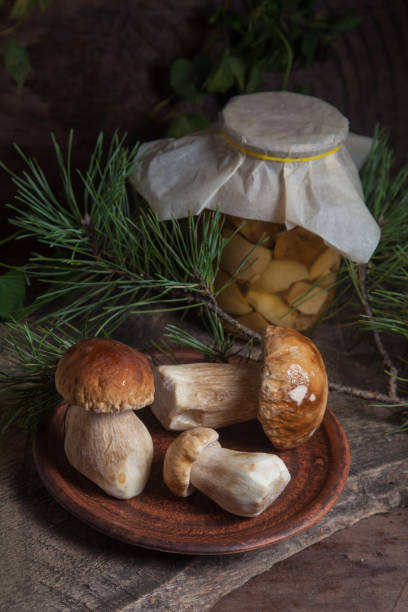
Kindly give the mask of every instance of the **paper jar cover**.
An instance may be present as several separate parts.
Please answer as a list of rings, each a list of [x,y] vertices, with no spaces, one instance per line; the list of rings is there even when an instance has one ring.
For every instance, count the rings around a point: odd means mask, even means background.
[[[300,226],[322,237],[326,244],[357,263],[367,263],[377,246],[380,236],[380,229],[363,201],[363,195],[358,170],[368,155],[371,139],[348,133],[348,122],[336,108],[316,98],[287,92],[270,92],[234,97],[221,113],[219,122],[208,129],[177,139],[168,138],[146,143],[140,147],[137,165],[132,177],[136,189],[157,213],[160,219],[181,218],[209,209],[244,218],[281,223],[288,229]]]

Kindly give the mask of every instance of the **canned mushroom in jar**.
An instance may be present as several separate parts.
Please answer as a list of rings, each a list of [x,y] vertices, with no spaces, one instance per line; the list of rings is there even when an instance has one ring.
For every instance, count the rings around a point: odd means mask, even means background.
[[[332,300],[341,253],[356,264],[369,262],[380,239],[380,228],[365,204],[357,167],[368,154],[366,138],[362,156],[356,154],[362,138],[349,133],[348,121],[337,108],[320,99],[291,92],[278,91],[247,94],[231,98],[219,114],[217,122],[205,129],[178,139],[164,139],[141,145],[132,179],[137,189],[161,219],[183,218],[200,213],[204,210],[217,211],[227,216],[224,235],[232,237],[223,252],[220,271],[215,283],[219,305],[241,323],[257,331],[262,331],[267,324],[291,327],[301,331],[307,330],[316,322]],[[260,245],[256,244],[264,232],[267,239]],[[233,281],[225,288],[233,273]]]
[[[334,297],[334,287],[341,258],[339,253],[326,246],[322,238],[300,227],[288,230],[281,224],[239,218],[228,215],[223,232],[224,237],[231,237],[222,254],[219,272],[215,282],[215,287],[217,291],[234,275],[234,281],[218,295],[217,300],[220,307],[244,325],[258,332],[262,332],[267,325],[272,324],[304,331],[310,328],[327,308]],[[253,246],[263,237],[264,241],[261,245]],[[245,264],[239,264],[247,257]]]

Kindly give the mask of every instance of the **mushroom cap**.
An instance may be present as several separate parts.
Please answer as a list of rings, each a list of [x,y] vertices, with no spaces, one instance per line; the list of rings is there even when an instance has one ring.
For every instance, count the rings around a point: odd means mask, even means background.
[[[218,442],[218,434],[214,429],[203,427],[196,427],[180,434],[169,446],[166,452],[164,461],[163,476],[165,482],[169,489],[176,495],[180,497],[187,497],[193,492],[194,488],[190,483],[190,476],[192,465],[198,458],[203,449],[210,445],[221,446]]]
[[[313,342],[295,330],[273,326],[268,326],[265,331],[264,340],[264,361],[259,399],[258,418],[267,436],[276,448],[281,449],[295,448],[308,440],[313,434],[322,422],[327,404],[328,390],[328,381],[322,356]]]
[[[72,346],[64,353],[57,365],[55,380],[57,390],[68,403],[82,407],[87,410],[99,413],[121,412],[127,410],[136,410],[152,403],[154,398],[154,381],[152,369],[146,357],[136,350],[118,341],[100,338],[91,338],[83,340]]]

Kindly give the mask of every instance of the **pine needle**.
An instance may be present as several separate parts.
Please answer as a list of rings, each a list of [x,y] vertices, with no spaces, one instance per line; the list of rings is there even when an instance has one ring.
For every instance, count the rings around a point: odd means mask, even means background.
[[[66,323],[77,324],[83,320],[98,333],[104,328],[111,332],[122,323],[127,314],[173,311],[200,307],[207,302],[226,239],[221,236],[223,220],[219,212],[206,212],[196,217],[179,220],[160,221],[155,213],[138,198],[132,203],[129,198],[128,180],[135,166],[138,147],[127,149],[122,138],[115,134],[105,153],[103,135],[98,137],[87,172],[79,175],[82,187],[75,192],[72,179],[72,158],[73,136],[71,132],[66,159],[53,136],[53,144],[60,171],[62,200],[54,194],[37,162],[28,158],[18,149],[28,169],[20,177],[8,170],[17,188],[16,201],[24,206],[9,205],[15,214],[11,222],[20,229],[21,237],[35,237],[39,243],[48,246],[46,253],[33,253],[25,269],[29,278],[38,280],[44,287],[44,291],[26,311],[27,316],[37,313],[39,322],[44,323],[50,309],[59,325]]]
[[[17,148],[27,167],[20,176],[0,164],[10,175],[17,189],[15,203],[9,205],[15,216],[10,220],[19,230],[19,238],[32,237],[43,247],[41,252],[33,253],[25,269],[26,276],[41,284],[43,291],[25,311],[26,318],[35,314],[36,328],[11,323],[4,343],[12,358],[9,367],[0,372],[0,392],[9,394],[11,399],[0,418],[4,429],[14,420],[25,427],[34,428],[59,400],[53,382],[55,366],[65,348],[86,335],[110,335],[132,314],[160,312],[178,312],[182,315],[193,309],[198,313],[212,340],[205,344],[178,326],[169,326],[160,346],[170,359],[174,345],[194,348],[212,360],[226,360],[235,353],[234,335],[225,332],[224,323],[240,326],[217,306],[214,284],[223,249],[230,239],[222,236],[223,214],[207,211],[187,219],[162,221],[140,198],[129,196],[129,179],[137,162],[138,146],[127,148],[125,136],[115,135],[108,144],[101,133],[98,137],[86,173],[72,169],[73,135],[71,131],[65,155],[53,135],[52,140],[61,182],[58,191],[52,188],[37,161],[29,158]],[[377,128],[370,156],[362,172],[362,182],[367,203],[382,229],[381,241],[369,265],[364,268],[364,285],[358,266],[346,260],[342,265],[336,286],[337,296],[331,312],[347,308],[356,296],[362,307],[360,322],[364,329],[408,337],[407,316],[408,256],[408,164],[396,172],[385,132]],[[240,335],[248,340],[247,351],[260,336],[241,326]],[[248,254],[236,272],[245,265]],[[394,374],[394,382],[401,382]]]
[[[361,177],[367,205],[381,227],[381,240],[370,262],[365,268],[365,290],[372,317],[362,314],[361,323],[364,329],[378,330],[384,333],[398,334],[408,339],[408,250],[408,163],[397,171],[394,167],[394,156],[388,144],[388,137],[384,130],[377,127],[374,136],[374,144],[369,158],[362,171]],[[349,263],[350,278],[358,295],[363,299],[356,266]]]
[[[6,364],[0,371],[0,392],[2,399],[0,417],[0,430],[3,434],[13,422],[25,430],[35,430],[42,419],[52,412],[61,400],[55,388],[54,377],[57,364],[64,351],[73,344],[83,337],[79,331],[71,327],[56,331],[52,326],[47,328],[39,327],[34,329],[27,322],[6,324],[7,333],[2,339],[2,352],[5,358]]]

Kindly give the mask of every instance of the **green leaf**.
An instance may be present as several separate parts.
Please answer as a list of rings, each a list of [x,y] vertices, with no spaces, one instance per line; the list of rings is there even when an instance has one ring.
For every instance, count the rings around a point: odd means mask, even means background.
[[[25,292],[25,278],[23,272],[19,270],[9,270],[0,277],[0,317],[5,318],[9,318],[16,313],[15,312],[23,307]]]
[[[192,61],[185,59],[179,59],[172,63],[170,70],[170,85],[177,94],[190,100],[196,103],[200,102],[204,96],[197,89],[195,81],[196,75],[194,66]]]
[[[245,62],[240,58],[235,56],[231,56],[227,59],[233,76],[238,84],[240,90],[244,90],[246,67]]]
[[[244,87],[245,82],[246,64],[240,57],[230,55],[225,53],[218,64],[215,67],[204,84],[204,88],[210,93],[224,93],[233,87],[235,81],[236,81],[241,91]]]
[[[36,5],[36,0],[15,0],[15,1],[9,15],[10,19],[20,19],[25,17],[29,15],[34,9]]]
[[[193,65],[191,61],[186,59],[178,59],[171,64],[170,71],[170,83],[172,87],[178,94],[183,95],[190,94],[192,87],[195,91],[195,87],[192,82],[194,75]]]
[[[31,67],[26,50],[18,41],[12,40],[7,45],[4,52],[4,61],[5,67],[10,76],[15,80],[19,89],[22,87],[26,76],[31,69]]]
[[[207,128],[211,123],[207,116],[202,113],[192,114],[180,115],[173,120],[166,132],[165,137],[172,137],[176,138]]]
[[[258,91],[262,87],[264,80],[264,73],[263,62],[259,62],[252,65],[250,69],[248,78],[245,90],[248,93],[252,93]]]
[[[231,89],[234,83],[234,77],[229,60],[228,55],[224,54],[219,63],[215,67],[204,84],[204,89],[210,93],[224,93]]]

